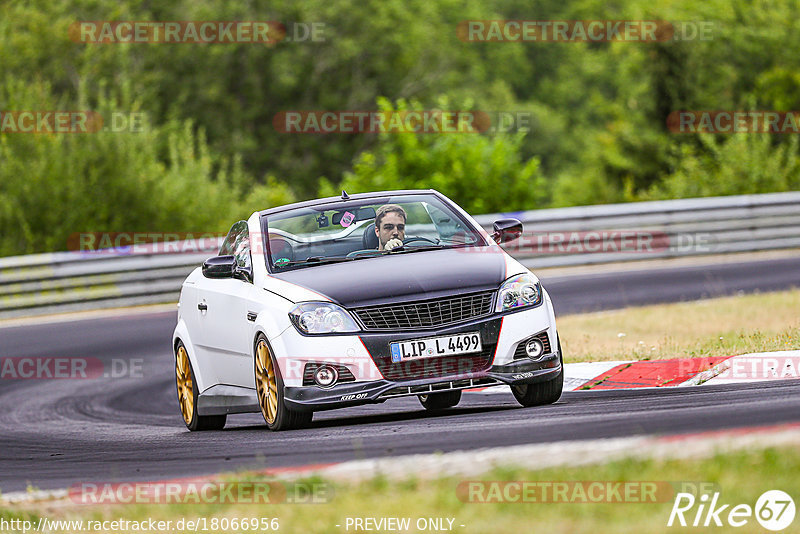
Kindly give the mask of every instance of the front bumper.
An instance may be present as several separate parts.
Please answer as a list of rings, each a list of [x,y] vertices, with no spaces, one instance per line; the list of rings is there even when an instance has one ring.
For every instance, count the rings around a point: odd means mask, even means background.
[[[511,385],[529,384],[547,381],[557,377],[562,371],[561,355],[555,352],[546,355],[537,361],[520,360],[504,365],[493,365],[487,370],[468,375],[459,374],[411,380],[393,381],[384,379],[351,383],[344,383],[329,389],[322,389],[316,386],[286,387],[284,391],[284,400],[291,409],[301,411],[317,411],[373,403],[379,403],[391,398],[506,384]]]
[[[292,333],[289,339],[298,341],[296,345],[282,347],[283,354],[303,354],[302,359],[292,357],[294,376],[302,376],[302,368],[309,363],[328,363],[346,365],[356,378],[356,382],[342,382],[328,390],[296,380],[284,386],[284,400],[294,410],[324,410],[385,401],[389,398],[504,384],[513,385],[542,382],[555,378],[562,370],[557,331],[551,302],[545,290],[543,305],[517,312],[500,315],[496,314],[469,322],[435,330],[394,332],[362,332],[355,336],[322,336],[315,338]],[[483,349],[480,353],[455,357],[431,357],[393,363],[389,348],[391,342],[461,333],[479,332]],[[545,355],[532,361],[518,350],[528,338],[545,335]],[[353,352],[358,360],[359,366],[333,355]]]

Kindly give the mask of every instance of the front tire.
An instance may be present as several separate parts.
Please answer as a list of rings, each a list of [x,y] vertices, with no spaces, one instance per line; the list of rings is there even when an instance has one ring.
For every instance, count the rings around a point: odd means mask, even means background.
[[[226,423],[227,415],[200,416],[197,412],[198,400],[198,394],[194,372],[187,352],[183,342],[179,340],[176,352],[176,382],[178,401],[182,416],[187,427],[190,431],[219,430],[223,429]]]
[[[525,384],[511,387],[512,392],[517,401],[524,407],[528,407],[552,404],[559,400],[563,390],[563,380],[564,376],[563,359],[559,337],[558,346],[558,352],[561,365],[561,369],[558,375],[554,378],[544,382],[532,384]]]
[[[426,410],[431,411],[438,411],[453,407],[460,402],[462,391],[460,390],[454,390],[456,391],[451,391],[422,395],[418,396],[419,401]]]
[[[257,395],[262,414],[269,429],[273,431],[278,431],[299,428],[310,423],[313,417],[313,411],[301,412],[292,410],[285,405],[284,398],[284,385],[277,362],[264,335],[260,334],[257,339],[255,347],[255,380]]]

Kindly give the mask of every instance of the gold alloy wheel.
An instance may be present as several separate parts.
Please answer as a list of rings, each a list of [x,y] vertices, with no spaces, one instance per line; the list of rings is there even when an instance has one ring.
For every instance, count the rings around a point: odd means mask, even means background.
[[[190,426],[194,413],[194,407],[193,384],[190,368],[190,364],[185,347],[181,345],[178,349],[176,360],[176,378],[179,404],[182,415],[186,424]]]
[[[262,338],[258,343],[256,353],[256,384],[259,402],[263,416],[269,425],[274,424],[276,420],[278,408],[277,385],[277,379],[272,359],[270,355],[268,346]]]

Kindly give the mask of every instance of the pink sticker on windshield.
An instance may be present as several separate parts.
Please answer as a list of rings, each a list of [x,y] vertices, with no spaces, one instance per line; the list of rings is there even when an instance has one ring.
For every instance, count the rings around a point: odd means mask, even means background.
[[[342,216],[340,223],[342,227],[347,227],[353,223],[355,216],[353,213],[349,212],[345,212]]]

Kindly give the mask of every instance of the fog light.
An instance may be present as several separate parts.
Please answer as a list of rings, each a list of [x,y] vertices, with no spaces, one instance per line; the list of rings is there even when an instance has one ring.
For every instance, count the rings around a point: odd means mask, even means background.
[[[544,347],[541,341],[537,339],[532,339],[527,342],[525,349],[527,354],[529,358],[535,359],[541,356],[544,350]]]
[[[317,369],[314,375],[314,379],[317,385],[323,388],[333,387],[338,379],[338,373],[335,368],[324,364]]]

